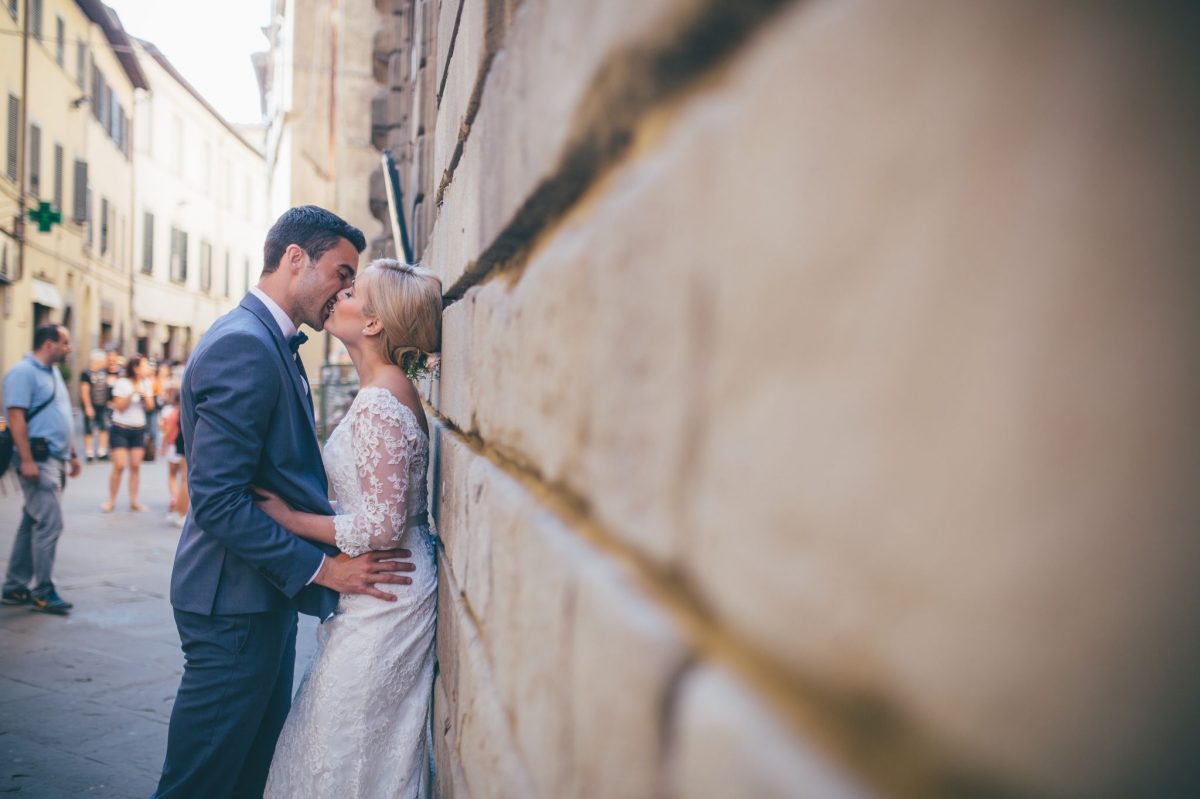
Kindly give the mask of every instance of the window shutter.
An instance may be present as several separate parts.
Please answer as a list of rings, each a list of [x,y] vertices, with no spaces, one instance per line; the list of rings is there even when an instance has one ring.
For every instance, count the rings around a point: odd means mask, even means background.
[[[61,145],[56,143],[54,147],[53,197],[53,206],[55,210],[61,212],[63,199],[64,163],[64,151]]]
[[[16,181],[17,176],[19,119],[19,102],[18,98],[10,94],[8,98],[6,167],[6,173],[10,180]]]
[[[143,233],[143,253],[142,272],[149,275],[153,273],[154,222],[154,218],[153,214],[149,212],[145,212],[144,216]]]
[[[74,166],[74,221],[80,225],[88,220],[87,203],[88,166],[86,161],[76,159]]]
[[[30,125],[29,136],[29,191],[36,198],[40,198],[40,165],[40,127],[36,125]]]

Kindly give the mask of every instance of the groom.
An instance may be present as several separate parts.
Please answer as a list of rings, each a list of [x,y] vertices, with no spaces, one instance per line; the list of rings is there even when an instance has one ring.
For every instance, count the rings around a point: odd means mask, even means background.
[[[277,738],[291,703],[298,610],[325,619],[334,611],[339,592],[367,594],[394,601],[395,597],[374,587],[376,583],[410,583],[410,578],[397,573],[414,569],[405,550],[373,552],[352,559],[287,532],[257,508],[250,493],[252,484],[269,489],[300,510],[331,515],[308,382],[296,348],[305,337],[296,331],[301,322],[321,331],[337,293],[351,285],[365,240],[362,232],[326,210],[306,205],[285,212],[267,234],[263,276],[237,307],[214,323],[192,354],[181,389],[183,435],[188,459],[191,508],[178,545],[171,582],[171,599],[186,665],[170,720],[167,753],[155,798],[261,797]]]

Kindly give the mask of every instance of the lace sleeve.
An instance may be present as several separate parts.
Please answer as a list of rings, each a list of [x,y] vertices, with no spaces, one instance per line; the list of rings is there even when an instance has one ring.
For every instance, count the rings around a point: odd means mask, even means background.
[[[405,421],[399,402],[384,392],[371,392],[354,412],[351,422],[351,439],[361,498],[357,512],[335,515],[336,546],[348,555],[356,556],[370,550],[386,549],[399,543],[405,531],[407,512],[408,467],[411,454]]]

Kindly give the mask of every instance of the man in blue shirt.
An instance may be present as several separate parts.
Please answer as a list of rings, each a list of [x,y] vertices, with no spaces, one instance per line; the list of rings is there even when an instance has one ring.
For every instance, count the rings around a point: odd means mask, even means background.
[[[27,355],[3,377],[4,398],[15,448],[14,460],[24,497],[22,520],[15,539],[0,600],[5,605],[30,604],[32,610],[60,615],[65,615],[72,606],[57,595],[51,576],[57,542],[63,527],[61,496],[68,472],[74,478],[82,469],[72,442],[70,396],[57,366],[71,353],[70,334],[64,326],[49,324],[35,329],[34,352]]]

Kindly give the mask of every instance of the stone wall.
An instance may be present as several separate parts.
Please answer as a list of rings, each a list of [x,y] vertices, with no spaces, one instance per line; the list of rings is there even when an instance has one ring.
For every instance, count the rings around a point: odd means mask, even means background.
[[[741,0],[377,0],[387,21],[374,38],[376,76],[389,87],[372,102],[372,138],[395,155],[416,257],[442,274],[446,293],[442,375],[424,390],[437,428],[433,491],[443,545],[435,716],[439,794],[446,797],[1169,796],[1197,788],[1200,640],[1198,284],[1200,177],[1194,151],[1200,128],[1195,14],[1159,5]],[[388,223],[381,173],[371,183],[372,211]]]

